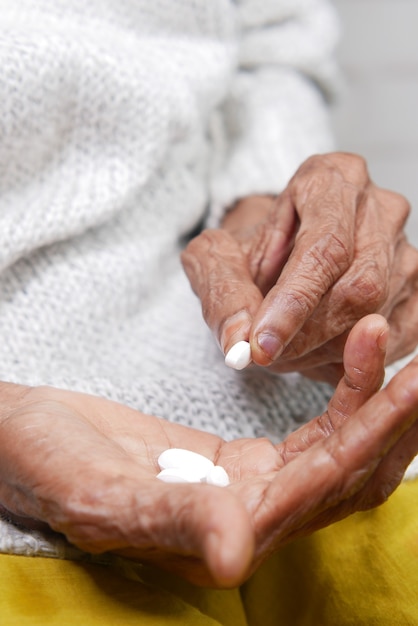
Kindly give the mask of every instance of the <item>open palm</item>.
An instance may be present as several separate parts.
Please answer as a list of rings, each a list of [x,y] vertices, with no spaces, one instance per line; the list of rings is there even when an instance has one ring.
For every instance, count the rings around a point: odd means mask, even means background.
[[[381,385],[387,328],[383,318],[373,315],[360,321],[349,336],[344,356],[345,374],[325,414],[311,421],[275,447],[267,439],[244,439],[226,442],[214,435],[177,425],[101,398],[49,388],[30,388],[3,383],[0,394],[3,400],[0,421],[0,503],[19,519],[40,519],[81,549],[95,553],[110,551],[159,565],[201,585],[231,586],[241,583],[269,554],[294,537],[308,533],[360,509],[379,504],[395,488],[418,447],[418,382],[416,362],[404,369],[385,390],[375,393]],[[167,484],[156,480],[158,454],[173,446],[197,451],[226,468],[232,482],[228,488],[221,488],[204,484]]]

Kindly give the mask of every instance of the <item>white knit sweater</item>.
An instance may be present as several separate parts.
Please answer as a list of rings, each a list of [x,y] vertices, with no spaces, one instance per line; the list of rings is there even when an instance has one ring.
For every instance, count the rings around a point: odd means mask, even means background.
[[[331,56],[339,29],[333,12],[325,0],[88,0],[0,0],[0,379],[31,384],[48,384],[102,395],[161,417],[217,433],[226,438],[266,435],[276,441],[324,408],[330,389],[300,378],[275,377],[263,371],[236,373],[225,368],[222,355],[202,320],[199,306],[179,265],[179,251],[185,236],[200,223],[209,207],[208,223],[216,224],[227,204],[248,193],[279,191],[306,156],[332,148],[324,97],[334,89],[337,74]],[[38,533],[25,534],[4,521],[0,523],[0,551],[31,554],[74,555]]]

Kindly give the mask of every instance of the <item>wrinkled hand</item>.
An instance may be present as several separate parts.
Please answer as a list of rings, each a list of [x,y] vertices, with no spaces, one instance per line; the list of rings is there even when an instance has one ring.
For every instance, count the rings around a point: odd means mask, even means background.
[[[418,359],[397,375],[386,389],[376,393],[381,383],[388,327],[382,317],[374,315],[360,321],[349,336],[344,355],[345,372],[326,413],[308,423],[276,447],[265,439],[242,439],[227,443],[218,437],[167,422],[104,399],[50,388],[31,388],[4,383],[0,390],[0,502],[21,521],[30,518],[46,522],[52,529],[65,534],[70,542],[91,553],[110,551],[135,559],[151,562],[199,584],[227,587],[243,582],[268,555],[296,536],[304,535],[357,511],[380,504],[399,483],[406,467],[418,449]],[[166,484],[156,479],[158,455],[167,447],[181,447],[197,451],[227,468],[232,484],[225,488],[202,484]]]
[[[183,255],[183,263],[192,286],[202,303],[204,317],[226,353],[233,344],[242,339],[250,340],[254,362],[279,372],[299,371],[308,376],[336,384],[342,373],[342,353],[348,332],[360,318],[369,313],[380,313],[390,322],[391,331],[387,357],[389,363],[411,352],[418,342],[418,253],[406,240],[404,226],[409,213],[408,202],[400,195],[377,187],[370,179],[364,160],[358,156],[344,153],[333,153],[328,155],[311,157],[298,170],[283,193],[276,198],[250,197],[241,201],[227,214],[222,229],[206,230],[190,242]]]

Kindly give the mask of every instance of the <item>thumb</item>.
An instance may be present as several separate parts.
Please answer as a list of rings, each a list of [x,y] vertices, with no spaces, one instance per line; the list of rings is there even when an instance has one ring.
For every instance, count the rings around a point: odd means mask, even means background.
[[[152,507],[153,513],[152,521],[145,528],[142,523],[142,530],[155,545],[171,554],[190,555],[196,557],[204,562],[214,586],[221,587],[232,587],[241,583],[245,578],[253,558],[254,548],[254,537],[250,517],[242,502],[229,489],[197,484],[182,485],[164,485]],[[194,572],[191,579],[186,567],[181,573],[195,584],[199,584]],[[207,584],[206,577],[203,582]]]
[[[203,582],[195,578],[196,562],[204,562],[211,583],[219,587],[232,587],[243,581],[253,557],[254,539],[250,517],[244,505],[230,489],[203,484],[165,484],[154,478],[143,480],[139,485],[137,480],[120,475],[110,485],[108,481],[106,487],[95,491],[95,499],[90,494],[87,506],[79,507],[66,523],[54,524],[56,530],[63,532],[71,542],[84,550],[94,553],[113,551],[149,561],[180,574],[195,584],[208,584],[207,573],[203,577]]]
[[[311,446],[317,441],[327,437],[340,427],[345,420],[353,414],[380,389],[384,376],[384,365],[389,329],[386,319],[377,314],[372,314],[360,319],[350,332],[345,346],[343,359],[344,373],[329,403],[326,411],[321,415],[313,419],[289,435],[284,442],[278,445],[282,458],[287,462]]]
[[[252,276],[247,258],[239,244],[232,235],[223,229],[213,230],[207,229],[190,242],[182,254],[182,263],[191,285],[201,302],[204,319],[216,337],[222,350],[226,353],[232,345],[240,340],[247,340],[253,319],[262,301],[263,297]]]
[[[372,396],[379,390],[383,382],[385,373],[384,365],[389,334],[389,327],[385,318],[377,314],[370,314],[359,320],[350,332],[344,350],[343,360],[344,374],[328,406],[328,413],[331,419],[338,419],[338,415],[344,418],[354,413]]]

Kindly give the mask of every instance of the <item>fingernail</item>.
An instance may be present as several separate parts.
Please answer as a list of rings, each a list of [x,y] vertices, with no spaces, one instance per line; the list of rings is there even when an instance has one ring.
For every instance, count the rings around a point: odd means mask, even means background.
[[[273,361],[280,355],[283,350],[283,344],[277,336],[270,333],[260,333],[257,337],[257,342],[259,346],[266,356],[272,361]]]
[[[248,311],[242,310],[237,312],[226,320],[223,325],[220,334],[220,343],[221,349],[225,351],[226,345],[232,345],[238,342],[238,341],[247,339],[251,325],[252,320],[249,315]]]

